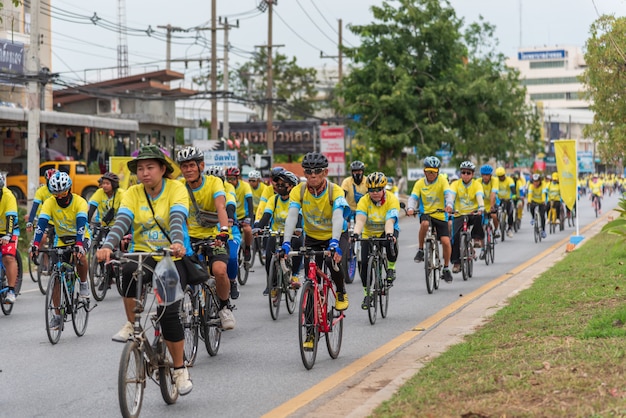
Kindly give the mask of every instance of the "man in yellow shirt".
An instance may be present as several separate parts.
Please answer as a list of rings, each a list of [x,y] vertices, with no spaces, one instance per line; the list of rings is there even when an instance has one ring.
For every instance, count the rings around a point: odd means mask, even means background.
[[[498,167],[496,170],[496,175],[498,178],[498,191],[497,193],[500,204],[507,216],[507,227],[506,231],[507,237],[512,238],[513,234],[512,230],[514,219],[514,209],[513,200],[516,199],[515,190],[515,183],[511,177],[506,175],[505,167]]]
[[[240,180],[241,172],[238,167],[228,167],[226,170],[226,178],[229,183],[234,186],[236,192],[237,202],[237,218],[241,229],[243,233],[244,243],[244,258],[247,263],[251,258],[251,251],[252,235],[251,226],[254,222],[255,216],[252,192],[250,185]]]
[[[269,186],[262,182],[262,176],[260,171],[256,170],[253,170],[248,173],[248,182],[251,188],[252,192],[254,211],[256,220],[261,217],[256,212],[259,206],[260,201],[265,191]]]
[[[350,164],[351,176],[344,179],[341,186],[345,193],[346,198],[351,210],[351,219],[355,219],[354,218],[359,200],[366,194],[368,189],[365,181],[364,180],[364,172],[365,166],[363,162],[359,161],[354,161]]]
[[[8,291],[5,297],[5,303],[12,304],[16,302],[16,296],[19,292],[18,279],[18,266],[16,258],[19,233],[18,220],[18,210],[17,201],[13,193],[6,187],[6,180],[3,174],[0,174],[0,214],[4,214],[4,217],[0,217],[0,250],[2,257],[2,262],[5,268],[8,285]],[[18,292],[14,290],[18,287]]]

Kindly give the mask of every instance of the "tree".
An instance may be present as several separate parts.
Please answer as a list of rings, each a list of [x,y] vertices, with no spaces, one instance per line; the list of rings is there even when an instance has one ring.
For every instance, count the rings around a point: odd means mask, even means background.
[[[402,148],[416,145],[420,156],[430,155],[445,147],[465,158],[470,155],[504,156],[513,148],[511,144],[528,143],[527,134],[533,119],[524,103],[524,90],[520,88],[516,73],[506,71],[503,57],[490,52],[481,56],[480,45],[494,33],[492,27],[484,24],[470,26],[465,37],[461,32],[463,24],[447,1],[431,0],[387,0],[379,7],[371,7],[375,22],[362,26],[353,26],[349,29],[361,38],[361,45],[355,48],[345,48],[346,54],[354,63],[349,75],[345,77],[337,93],[344,103],[339,109],[343,115],[359,115],[352,123],[358,139],[368,144],[379,157],[380,168],[384,167],[388,160],[395,159],[397,168],[401,167]]]
[[[590,31],[590,37],[587,41],[585,59],[587,68],[580,79],[587,85],[586,97],[591,103],[590,108],[594,113],[594,119],[592,124],[585,127],[584,133],[596,142],[598,152],[603,160],[608,163],[614,163],[623,158],[626,152],[626,127],[623,122],[626,118],[626,78],[623,73],[626,68],[626,18],[605,15],[601,17],[592,24]]]

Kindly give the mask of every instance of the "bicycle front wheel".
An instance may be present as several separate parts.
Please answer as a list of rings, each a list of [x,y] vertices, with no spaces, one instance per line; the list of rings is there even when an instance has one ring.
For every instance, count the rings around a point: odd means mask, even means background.
[[[305,280],[301,290],[299,310],[299,344],[301,357],[303,364],[308,371],[314,366],[316,357],[319,338],[319,328],[316,322],[316,305],[313,283],[309,280]]]
[[[118,375],[118,397],[121,414],[125,418],[134,418],[139,417],[142,405],[146,376],[142,353],[136,341],[130,341],[125,344],[120,360]]]
[[[95,246],[90,248],[88,256],[89,268],[89,278],[92,295],[96,301],[102,301],[106,295],[109,285],[107,276],[105,273],[105,266],[103,262],[98,262],[95,253],[97,249]]]
[[[183,326],[184,338],[184,356],[185,366],[192,367],[195,361],[197,355],[198,339],[199,339],[197,318],[194,314],[195,309],[196,299],[193,294],[193,289],[187,288],[184,294],[180,308],[180,320]]]
[[[202,324],[204,327],[204,337],[205,347],[209,355],[213,357],[217,355],[219,349],[221,338],[220,320],[218,315],[219,309],[216,292],[214,285],[210,285],[204,288],[204,298],[205,296],[204,310],[202,316]]]
[[[62,312],[60,307],[64,307],[64,292],[62,289],[59,273],[53,274],[48,282],[48,286],[46,292],[45,302],[46,306],[45,316],[47,336],[51,344],[55,344],[59,341],[64,325],[64,313]],[[59,306],[56,306],[53,300],[53,293],[55,289],[56,285],[56,290],[59,294]],[[60,323],[54,325],[50,323],[55,315],[60,315]],[[55,313],[59,310],[59,314]]]
[[[244,251],[244,247],[242,244],[239,248],[238,257],[238,270],[237,277],[239,284],[244,285],[247,283],[250,265],[249,263],[245,261]]]
[[[381,267],[382,268],[381,272],[384,271],[385,273],[385,277],[382,277],[382,273],[380,276],[378,290],[379,288],[378,294],[381,314],[382,318],[386,318],[388,310],[389,296],[389,292],[390,288],[389,283],[387,279],[387,262],[386,258],[385,258]]]
[[[43,295],[46,295],[47,290],[50,279],[51,266],[49,254],[39,253],[38,257],[39,265],[37,269],[37,280],[40,291]]]
[[[369,321],[371,325],[375,324],[377,318],[378,298],[378,285],[380,278],[380,272],[378,263],[375,257],[370,257],[368,263],[368,282],[366,291],[369,298],[369,303],[367,307]]]
[[[270,313],[273,320],[277,320],[280,307],[282,288],[282,273],[276,257],[272,256],[269,267],[269,273],[267,279],[267,286],[269,290],[268,298]]]
[[[160,341],[158,344],[160,347],[162,357],[159,363],[159,385],[163,400],[169,405],[174,404],[177,400],[179,394],[172,375],[173,365],[171,355],[164,342]]]
[[[349,251],[350,258],[348,260],[348,275],[346,278],[346,283],[352,283],[356,275],[357,265],[357,256],[355,248],[355,243],[351,243]]]
[[[28,266],[29,274],[31,278],[32,281],[36,283],[38,280],[38,275],[36,274],[36,270],[33,263],[29,253],[28,257]]]
[[[468,243],[468,236],[463,232],[460,236],[461,267],[463,280],[466,281],[468,280],[470,276],[469,269],[469,265],[470,251]]]
[[[290,282],[291,276],[291,271],[287,274],[283,274],[283,292],[285,295],[285,299],[287,310],[289,314],[293,314],[295,310],[296,302],[297,289],[291,286]]]
[[[341,348],[343,332],[343,317],[342,312],[338,311],[334,308],[336,299],[335,291],[327,287],[327,294],[325,300],[326,309],[327,315],[328,329],[325,335],[326,344],[329,354],[332,359],[336,359],[338,356]]]
[[[434,290],[434,274],[433,255],[434,251],[432,242],[426,241],[424,245],[424,265],[427,293],[432,294]]]
[[[85,334],[88,322],[89,314],[89,298],[84,299],[80,297],[80,281],[76,277],[73,290],[71,307],[72,311],[72,322],[75,333],[79,337]]]

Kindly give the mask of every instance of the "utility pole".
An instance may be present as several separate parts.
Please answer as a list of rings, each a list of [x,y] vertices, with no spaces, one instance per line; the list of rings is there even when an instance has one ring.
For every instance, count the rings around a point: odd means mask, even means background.
[[[273,41],[272,37],[273,27],[273,5],[277,4],[277,0],[264,0],[268,6],[268,42],[267,46],[268,50],[267,59],[267,91],[266,95],[267,105],[267,142],[268,152],[273,162],[274,156],[274,142],[273,119],[273,82],[272,53]]]
[[[39,145],[40,129],[40,107],[41,105],[39,97],[40,92],[38,78],[40,67],[40,0],[31,0],[31,8],[30,43],[26,63],[27,76],[31,79],[28,84],[27,104],[28,108],[28,136],[27,145],[28,149],[27,168],[27,201],[28,211],[30,211],[34,197],[35,192],[39,185],[39,175],[40,153]]]
[[[338,83],[342,82],[343,73],[342,69],[343,65],[342,62],[343,62],[342,39],[342,19],[339,19],[338,22],[339,25],[338,30],[338,55],[334,56],[326,55],[320,50],[320,58],[325,59],[338,59]]]
[[[157,27],[161,29],[166,29],[166,70],[170,70],[171,66],[171,44],[172,32],[183,32],[185,29],[178,27],[174,27],[169,24],[165,25],[158,25]]]
[[[235,25],[229,25],[227,17],[225,18],[223,24],[221,19],[221,17],[219,23],[223,26],[224,32],[224,60],[223,58],[224,67],[223,86],[225,93],[223,105],[223,137],[229,139],[229,105],[228,101],[229,77],[228,57],[229,47],[229,42],[228,37],[230,28],[239,28],[239,21],[237,20]]]
[[[216,33],[217,29],[216,24],[216,0],[212,0],[211,30],[211,75],[210,73],[211,81],[211,92],[212,96],[211,101],[211,135],[210,139],[217,140],[218,138],[218,129],[217,106],[217,97],[216,93],[217,87],[217,52]]]

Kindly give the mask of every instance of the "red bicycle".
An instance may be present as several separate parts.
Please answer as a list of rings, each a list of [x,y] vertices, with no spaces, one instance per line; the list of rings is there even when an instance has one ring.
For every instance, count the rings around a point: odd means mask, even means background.
[[[307,273],[300,293],[299,316],[299,342],[301,358],[306,369],[310,370],[314,365],[316,358],[320,334],[324,333],[329,354],[333,360],[338,357],[342,341],[344,312],[335,310],[336,293],[329,275],[316,264],[315,257],[332,257],[332,251],[317,251],[310,248],[301,248],[300,250],[289,252],[289,256],[302,255],[307,261]],[[333,263],[333,269],[339,271],[339,266]]]

